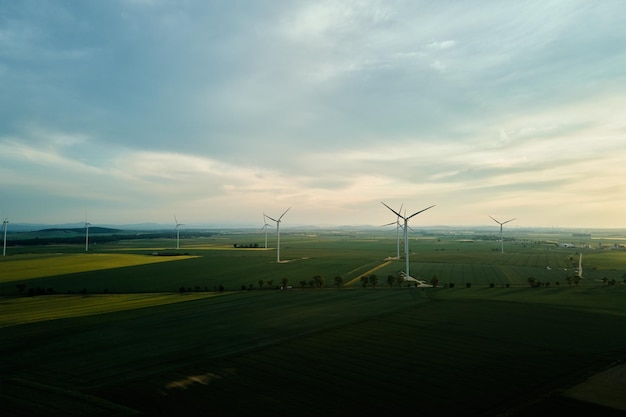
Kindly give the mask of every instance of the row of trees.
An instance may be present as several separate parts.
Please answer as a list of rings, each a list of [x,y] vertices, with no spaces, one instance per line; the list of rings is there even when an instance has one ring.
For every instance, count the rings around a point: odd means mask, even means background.
[[[233,246],[235,248],[259,248],[259,244],[258,243],[242,244],[235,243]]]
[[[45,288],[41,287],[28,287],[24,284],[17,284],[16,286],[19,296],[27,296],[29,297],[45,295],[54,295],[59,293],[52,287]],[[65,294],[79,294],[84,295],[88,294],[88,289],[84,288],[80,290],[67,290]],[[104,289],[101,293],[106,295],[108,293],[108,289]]]

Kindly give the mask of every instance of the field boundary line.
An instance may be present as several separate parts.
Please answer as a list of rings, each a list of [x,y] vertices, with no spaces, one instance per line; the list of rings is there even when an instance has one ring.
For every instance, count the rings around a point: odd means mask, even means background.
[[[362,274],[351,280],[344,284],[344,287],[350,286],[352,285],[359,280],[362,276],[366,276],[378,270],[391,264],[393,262],[391,261],[387,261],[377,266]]]

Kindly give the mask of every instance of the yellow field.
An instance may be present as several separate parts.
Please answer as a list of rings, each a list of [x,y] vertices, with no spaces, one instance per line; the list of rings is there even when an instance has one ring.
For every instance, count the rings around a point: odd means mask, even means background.
[[[27,323],[66,318],[87,316],[155,306],[218,296],[224,293],[198,293],[181,295],[172,293],[168,294],[158,293],[160,294],[125,294],[80,296],[72,295],[57,295],[41,297],[25,297],[0,299],[0,328]]]
[[[39,278],[74,273],[132,266],[155,263],[181,260],[195,258],[195,256],[158,256],[123,254],[69,254],[52,257],[11,260],[7,262],[3,262],[0,267],[0,282],[4,283],[21,280]]]
[[[344,284],[344,287],[348,287],[354,284],[360,280],[362,276],[368,276],[392,263],[392,261],[387,261],[375,267],[363,274],[361,274],[357,277]]]

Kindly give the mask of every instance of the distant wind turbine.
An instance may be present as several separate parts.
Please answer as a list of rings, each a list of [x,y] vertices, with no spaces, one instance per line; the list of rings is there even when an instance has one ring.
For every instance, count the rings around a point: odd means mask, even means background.
[[[275,222],[276,222],[277,232],[277,263],[281,262],[280,261],[280,223],[283,216],[289,211],[291,207],[290,207],[277,219],[275,219],[271,217],[266,215],[267,218]]]
[[[4,218],[3,223],[3,232],[4,236],[3,241],[4,241],[3,248],[3,256],[6,256],[6,236],[7,232],[8,224],[9,223],[8,218]]]
[[[516,219],[515,218],[502,222],[501,222],[497,220],[491,216],[489,216],[490,218],[500,225],[500,231],[501,249],[501,253],[504,253],[503,244],[503,225],[512,221]]]
[[[414,213],[409,216],[403,216],[398,212],[397,212],[383,202],[381,202],[382,204],[398,216],[398,218],[402,218],[404,221],[404,237],[405,255],[405,259],[406,265],[405,270],[406,280],[410,280],[414,279],[410,276],[409,265],[409,256],[408,233],[408,221],[413,217],[435,206],[433,205]]]
[[[179,249],[179,230],[180,226],[182,226],[185,224],[178,223],[176,216],[174,214],[175,222],[175,227],[177,238],[176,245],[176,249]]]
[[[264,225],[261,229],[261,231],[265,231],[265,249],[267,249],[268,235],[268,230],[269,225],[267,222],[267,217],[264,212],[263,216],[264,224]]]
[[[391,222],[382,226],[396,225],[397,245],[397,254],[396,258],[400,260],[400,230],[402,227],[401,223],[399,221],[400,217],[397,213],[397,217],[395,222]],[[402,204],[399,211],[400,213],[402,210]]]
[[[86,233],[85,248],[85,252],[88,252],[89,236],[89,226],[92,224],[85,220],[85,227]]]

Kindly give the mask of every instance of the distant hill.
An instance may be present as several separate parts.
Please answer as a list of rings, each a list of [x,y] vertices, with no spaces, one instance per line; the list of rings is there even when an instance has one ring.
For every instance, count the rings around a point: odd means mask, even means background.
[[[50,228],[38,230],[37,232],[42,233],[57,233],[61,232],[76,233],[85,233],[85,226],[80,228]],[[107,234],[123,232],[124,230],[105,227],[93,226],[89,227],[89,234]]]

